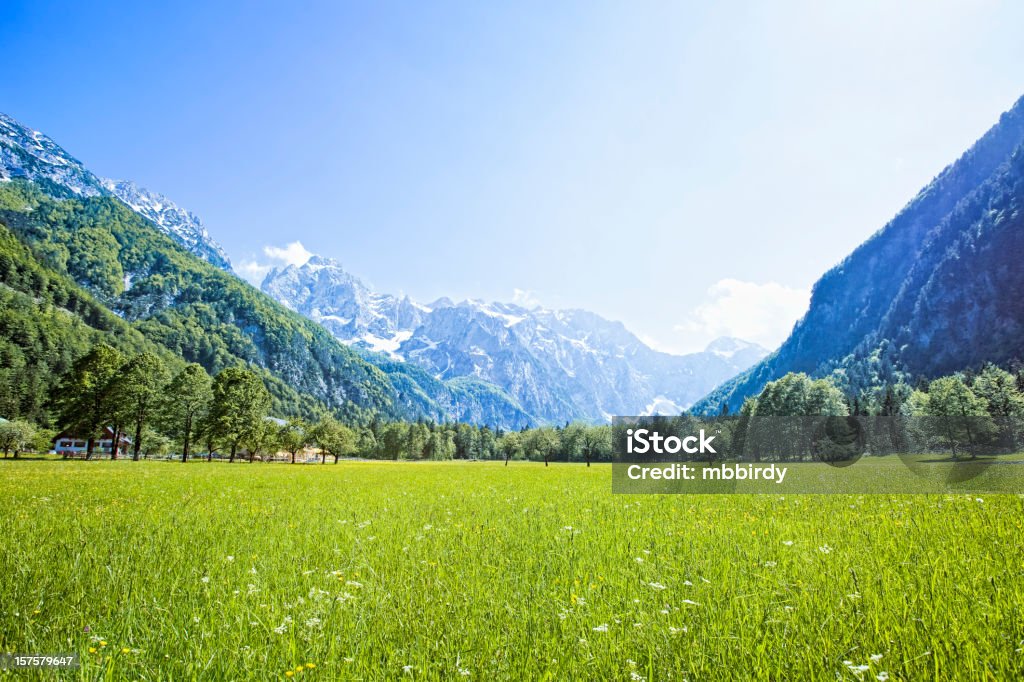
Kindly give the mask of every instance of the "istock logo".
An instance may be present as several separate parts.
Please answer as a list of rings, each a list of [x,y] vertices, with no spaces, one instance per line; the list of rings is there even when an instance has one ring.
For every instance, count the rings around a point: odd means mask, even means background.
[[[699,435],[693,435],[682,438],[675,436],[664,437],[659,432],[643,429],[627,429],[627,454],[677,454],[682,451],[688,454],[717,454],[711,443],[716,436],[706,437],[704,429],[699,430]]]

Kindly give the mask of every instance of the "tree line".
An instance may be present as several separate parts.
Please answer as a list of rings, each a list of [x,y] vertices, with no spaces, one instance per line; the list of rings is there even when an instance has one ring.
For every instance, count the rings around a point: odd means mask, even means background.
[[[611,427],[570,423],[509,432],[463,423],[385,421],[376,415],[360,422],[343,421],[328,411],[311,420],[295,417],[280,419],[271,416],[271,397],[260,375],[242,366],[227,367],[212,377],[195,362],[172,374],[158,355],[147,351],[129,355],[107,344],[98,343],[76,361],[58,384],[53,409],[60,432],[85,440],[85,459],[93,459],[106,428],[112,431],[111,458],[122,455],[121,440],[128,440],[125,454],[135,460],[152,455],[166,456],[174,452],[186,463],[198,451],[208,460],[225,455],[232,463],[243,453],[250,462],[284,452],[294,464],[299,454],[315,448],[322,463],[350,456],[374,459],[432,460],[487,459],[550,461],[561,459],[588,462],[611,460]],[[32,445],[35,450],[45,448],[58,432],[38,428],[25,420],[0,424],[0,448],[17,453]]]
[[[77,359],[59,382],[52,408],[60,431],[85,440],[85,457],[91,460],[106,428],[114,433],[111,457],[120,457],[122,436],[127,444],[124,455],[136,460],[146,456],[178,454],[185,463],[199,451],[208,459],[226,457],[232,463],[243,454],[250,462],[285,453],[293,464],[301,453],[316,450],[321,463],[351,456],[372,459],[431,460],[474,459],[599,462],[613,460],[614,427],[576,423],[508,431],[462,423],[385,421],[377,415],[355,422],[325,411],[311,420],[295,417],[281,419],[271,416],[272,397],[260,375],[244,366],[230,366],[211,376],[195,362],[172,373],[161,358],[148,350],[130,355],[101,342]],[[930,435],[955,455],[995,441],[1015,447],[1021,443],[1024,419],[1024,371],[1015,374],[990,364],[977,373],[960,373],[910,385],[901,380],[847,395],[834,377],[815,379],[795,372],[767,384],[758,396],[746,399],[740,411],[719,436],[718,442],[735,447],[751,434],[749,424],[761,417],[924,417],[936,419],[938,433]],[[0,447],[6,455],[47,448],[57,432],[24,420],[0,421]],[[678,416],[680,430],[694,431],[698,417]],[[788,436],[779,440],[789,449],[813,445]]]
[[[798,422],[772,421],[772,417],[861,417],[859,424],[885,431],[874,442],[879,450],[898,448],[946,449],[955,457],[964,454],[975,457],[978,451],[1007,452],[1024,446],[1024,371],[1011,372],[989,363],[978,372],[963,372],[918,382],[914,387],[903,381],[881,384],[846,395],[837,384],[836,377],[813,379],[802,373],[791,373],[766,385],[759,395],[745,400],[739,414],[739,437],[751,436],[743,431],[759,421],[769,429],[800,430]],[[775,440],[788,449],[794,449],[795,439],[792,434],[781,433]],[[812,452],[813,446],[808,442],[803,449]],[[861,436],[871,441],[872,433]]]

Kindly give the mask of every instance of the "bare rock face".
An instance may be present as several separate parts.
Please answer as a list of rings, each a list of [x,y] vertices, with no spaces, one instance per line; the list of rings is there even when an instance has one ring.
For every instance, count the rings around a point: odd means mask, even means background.
[[[582,310],[550,310],[503,303],[469,300],[456,303],[444,297],[429,304],[375,292],[333,260],[315,256],[304,265],[272,270],[262,284],[262,290],[288,307],[320,323],[343,342],[394,362],[414,364],[441,381],[469,378],[494,384],[539,421],[560,422],[577,419],[601,421],[617,414],[678,414],[718,383],[742,371],[768,354],[763,347],[735,339],[717,339],[704,352],[681,356],[657,352],[644,344],[621,324]]]

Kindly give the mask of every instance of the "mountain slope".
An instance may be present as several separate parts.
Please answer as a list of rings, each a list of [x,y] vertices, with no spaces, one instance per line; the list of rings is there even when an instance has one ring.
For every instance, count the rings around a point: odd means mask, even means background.
[[[52,199],[33,184],[20,180],[0,184],[0,389],[8,389],[0,401],[6,415],[28,415],[45,424],[47,407],[37,397],[52,393],[61,374],[93,343],[104,341],[127,350],[153,350],[173,365],[188,361],[201,363],[211,374],[240,362],[258,371],[273,394],[275,414],[312,416],[328,408],[354,422],[372,417],[470,421],[502,428],[521,428],[535,421],[509,395],[482,382],[442,382],[411,366],[390,366],[386,358],[378,359],[379,367],[333,338],[324,328],[287,309],[241,280],[183,251],[149,223],[112,198]],[[42,384],[48,389],[19,397],[16,387]]]
[[[60,377],[70,369],[75,359],[86,353],[93,344],[105,342],[129,353],[148,351],[156,353],[174,370],[185,364],[182,359],[146,338],[142,333],[114,314],[68,277],[44,266],[30,248],[0,222],[0,415],[26,418],[40,424],[49,424],[49,399],[54,395]],[[0,207],[4,193],[0,189]]]
[[[92,173],[49,138],[0,113],[0,225],[28,251],[9,250],[17,271],[37,270],[43,274],[28,280],[0,280],[11,289],[3,303],[22,306],[22,313],[12,314],[26,330],[13,338],[51,342],[64,337],[34,322],[48,318],[48,293],[33,290],[32,282],[66,280],[77,292],[69,297],[88,301],[106,312],[73,321],[79,337],[116,343],[129,330],[168,357],[198,362],[212,373],[241,361],[260,371],[273,396],[277,413],[308,415],[327,407],[354,421],[374,415],[384,418],[460,419],[502,428],[521,428],[535,421],[509,394],[480,382],[442,382],[408,367],[390,367],[386,358],[364,358],[332,337],[323,328],[290,311],[233,275],[224,252],[209,236],[198,218],[161,195],[143,190],[130,182],[105,180]],[[31,342],[0,356],[0,374],[31,366]],[[66,369],[62,359],[50,373],[35,368],[29,381],[50,381]],[[83,353],[81,343],[61,343],[60,357],[67,358]],[[122,324],[93,326],[100,319],[123,320]],[[28,300],[35,301],[35,314],[24,311]]]
[[[116,181],[99,178],[47,136],[24,125],[0,112],[0,181],[22,178],[36,183],[49,194],[59,197],[79,197],[112,196],[155,224],[159,230],[179,243],[192,253],[225,270],[232,269],[223,248],[212,239],[199,219],[192,213],[177,206],[167,198],[140,188],[130,181]]]
[[[263,281],[261,289],[290,308],[320,323],[340,340],[366,352],[368,358],[389,357],[392,369],[404,361],[441,380],[460,379],[491,383],[516,401],[522,409],[544,421],[603,420],[614,414],[678,413],[719,382],[758,361],[766,352],[756,345],[732,339],[718,340],[704,352],[677,357],[650,349],[622,325],[583,310],[550,310],[472,300],[455,303],[445,298],[426,304],[375,292],[331,259],[314,256],[305,265],[272,270]]]
[[[0,223],[30,248],[40,270],[56,281],[65,277],[86,293],[75,294],[113,313],[120,322],[115,326],[86,324],[112,334],[122,334],[124,323],[147,339],[186,361],[198,362],[212,373],[241,361],[262,371],[275,400],[275,408],[283,414],[310,413],[323,404],[355,417],[363,410],[390,416],[401,416],[396,392],[384,374],[335,341],[324,330],[291,313],[231,275],[187,253],[147,222],[111,197],[54,200],[29,183],[16,181],[0,184]],[[39,293],[25,287],[34,282],[4,279],[3,285],[36,297]]]
[[[822,376],[836,370],[853,375],[872,353],[883,347],[894,363],[911,376],[931,377],[988,362],[1003,363],[1024,355],[1021,267],[1022,146],[1024,142],[1024,97],[961,157],[938,175],[892,221],[821,278],[814,287],[809,310],[779,350],[738,377],[715,390],[693,408],[697,411],[714,412],[724,403],[736,410],[747,396],[756,395],[767,382],[794,370]]]
[[[101,183],[104,188],[138,214],[154,223],[160,230],[175,240],[193,254],[222,269],[230,271],[231,265],[226,253],[220,245],[212,239],[200,219],[190,211],[179,207],[168,198],[140,187],[131,181],[103,179]]]

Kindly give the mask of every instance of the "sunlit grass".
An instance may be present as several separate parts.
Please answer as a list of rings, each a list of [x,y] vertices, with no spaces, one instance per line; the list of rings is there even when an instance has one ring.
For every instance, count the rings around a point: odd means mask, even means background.
[[[726,679],[738,677],[781,679],[1007,679],[1024,675],[1024,564],[1022,499],[1017,496],[612,496],[609,466],[472,463],[349,463],[315,466],[44,461],[2,463],[0,482],[0,650],[30,652],[77,652],[83,657],[82,679],[286,679],[468,678],[473,679]]]

